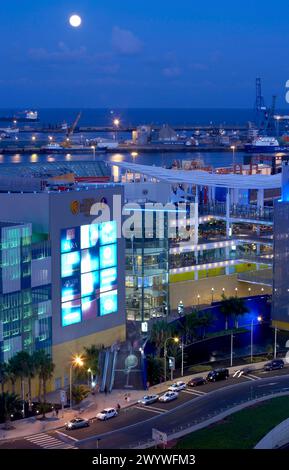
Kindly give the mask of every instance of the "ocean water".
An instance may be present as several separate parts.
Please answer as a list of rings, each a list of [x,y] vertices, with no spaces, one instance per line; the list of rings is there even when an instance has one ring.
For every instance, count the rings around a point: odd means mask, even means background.
[[[159,109],[147,108],[113,109],[52,109],[39,109],[40,124],[51,125],[59,124],[65,121],[72,124],[80,110],[83,113],[79,122],[79,126],[103,126],[110,125],[115,117],[119,118],[124,125],[157,124],[161,124],[166,123],[172,125],[196,125],[213,124],[215,125],[228,124],[244,125],[249,121],[254,121],[255,117],[255,113],[253,109],[243,109],[193,108],[163,108]],[[0,109],[0,117],[12,116],[24,110],[8,109]]]
[[[132,162],[140,164],[151,165],[166,167],[170,167],[175,160],[200,161],[203,165],[215,168],[232,165],[232,152],[180,152],[158,153],[143,153],[139,152],[138,156],[133,158],[130,153],[122,152],[116,152],[111,154],[103,153],[96,153],[95,159],[100,160],[120,162]],[[80,155],[74,154],[73,155],[67,154],[60,155],[54,154],[40,154],[34,153],[20,155],[22,154],[2,154],[0,149],[0,164],[42,163],[46,162],[67,161],[90,161],[94,159],[93,153],[82,154]],[[235,153],[235,159],[236,163],[242,163],[244,160],[244,153]]]

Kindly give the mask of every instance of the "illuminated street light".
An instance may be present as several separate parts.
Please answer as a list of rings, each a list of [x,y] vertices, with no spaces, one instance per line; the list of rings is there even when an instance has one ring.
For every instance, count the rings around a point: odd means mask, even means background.
[[[167,343],[169,340],[173,340],[176,345],[180,341],[178,337],[169,337],[165,340],[164,345],[164,381],[166,381],[166,368],[167,350]]]
[[[83,367],[84,363],[84,362],[81,356],[77,355],[73,357],[72,360],[70,368],[70,409],[72,409],[72,376],[73,368],[76,367]]]
[[[233,155],[233,170],[234,172],[235,162],[235,151],[236,147],[237,146],[233,145],[229,148],[231,148]]]

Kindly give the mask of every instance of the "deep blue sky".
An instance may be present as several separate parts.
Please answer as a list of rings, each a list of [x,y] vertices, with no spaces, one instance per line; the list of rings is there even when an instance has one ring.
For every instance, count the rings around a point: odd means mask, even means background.
[[[289,76],[289,0],[277,0],[273,2],[266,0],[207,0],[203,1],[181,0],[0,0],[0,107],[201,107],[252,107],[254,100],[254,82],[257,75],[262,76],[265,97],[268,103],[273,93],[278,93],[278,107],[289,108],[285,101],[285,84]],[[76,30],[68,25],[68,16],[76,11],[83,17],[82,27]]]

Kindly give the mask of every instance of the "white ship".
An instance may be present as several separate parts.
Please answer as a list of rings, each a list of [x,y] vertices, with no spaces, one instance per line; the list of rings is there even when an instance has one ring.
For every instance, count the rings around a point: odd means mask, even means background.
[[[103,138],[96,138],[95,141],[97,145],[97,148],[101,150],[109,150],[118,148],[119,144],[117,141]]]
[[[250,153],[268,153],[283,152],[287,152],[289,151],[289,147],[285,147],[281,146],[280,145],[278,141],[275,137],[264,136],[260,136],[255,138],[252,143],[246,144],[245,147],[246,151]]]
[[[11,135],[18,134],[19,132],[19,128],[13,127],[8,127],[6,128],[0,128],[0,132],[7,135]]]
[[[38,120],[38,113],[37,111],[33,111],[29,110],[30,111],[25,111],[25,118],[30,121],[34,121]]]

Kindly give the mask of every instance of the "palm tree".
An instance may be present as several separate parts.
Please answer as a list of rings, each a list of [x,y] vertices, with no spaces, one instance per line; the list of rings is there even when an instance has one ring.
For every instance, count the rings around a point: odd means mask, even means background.
[[[185,340],[184,342],[186,343],[191,342],[196,335],[196,332],[201,325],[200,326],[200,321],[199,312],[196,310],[191,310],[193,311],[189,314],[185,315],[183,320],[180,324],[181,328],[183,331]]]
[[[199,315],[199,321],[203,329],[203,338],[205,338],[206,334],[206,329],[210,327],[214,322],[214,316],[209,312],[205,312],[201,315]]]
[[[244,315],[250,311],[246,304],[244,298],[232,297],[232,306],[235,317],[235,327],[238,328],[238,321],[239,317]]]
[[[6,426],[10,422],[11,418],[11,417],[15,412],[20,411],[22,404],[19,396],[13,393],[5,392],[1,394],[0,395],[0,414],[3,418]]]
[[[12,393],[15,394],[15,388],[17,377],[17,365],[15,360],[13,356],[11,359],[9,359],[7,366],[7,375],[8,381],[12,382],[11,383]]]
[[[31,399],[31,378],[33,375],[32,369],[33,370],[31,357],[29,353],[25,351],[19,351],[14,357],[14,364],[15,372],[16,376],[20,378],[21,384],[21,396],[23,401],[25,400],[24,391],[24,378],[28,378],[29,387],[28,396],[30,401]]]
[[[164,320],[159,320],[153,324],[150,334],[150,338],[151,342],[155,344],[156,349],[157,353],[157,356],[160,357],[161,351],[161,350],[164,346],[165,340],[171,336],[172,334],[172,329],[170,325]]]
[[[4,389],[5,385],[8,380],[8,375],[7,364],[5,363],[0,363],[0,379],[1,389],[2,393],[4,393]]]
[[[232,299],[235,299],[235,297],[231,297],[227,298],[226,297],[224,293],[222,296],[222,301],[221,305],[220,310],[223,315],[225,319],[225,328],[227,331],[228,327],[228,323],[230,316],[231,318],[233,314],[232,305]]]
[[[85,385],[74,385],[72,388],[72,396],[73,404],[74,402],[77,406],[79,404],[89,395],[90,391]]]
[[[41,399],[41,387],[43,392],[42,399],[42,404],[46,404],[47,387],[47,383],[53,376],[55,366],[49,354],[48,354],[43,350],[38,350],[34,355],[34,361],[36,373],[38,374],[39,380],[39,394]],[[45,408],[43,408],[43,418],[45,418]]]
[[[99,375],[100,371],[99,364],[99,355],[101,347],[96,345],[92,345],[89,347],[85,347],[84,350],[84,360],[85,364],[87,367],[87,369],[90,369],[92,376]]]

